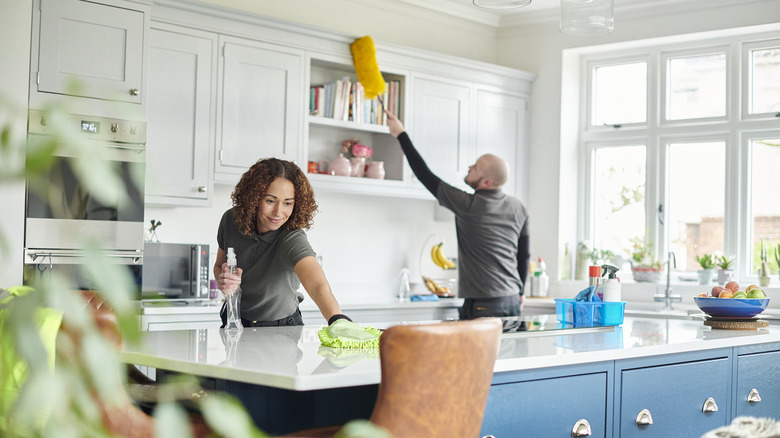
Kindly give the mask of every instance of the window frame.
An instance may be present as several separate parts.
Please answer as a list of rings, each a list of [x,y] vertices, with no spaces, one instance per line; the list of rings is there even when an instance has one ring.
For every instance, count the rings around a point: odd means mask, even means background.
[[[658,207],[668,203],[667,159],[669,143],[720,141],[725,142],[726,164],[724,203],[724,254],[735,257],[738,281],[757,281],[757,273],[752,268],[751,241],[753,230],[749,181],[749,143],[752,139],[780,137],[780,113],[747,114],[748,70],[751,50],[780,46],[780,29],[767,32],[746,33],[710,38],[689,38],[684,42],[643,45],[639,48],[598,51],[592,50],[582,54],[580,60],[580,126],[577,141],[579,161],[579,209],[577,229],[577,241],[592,242],[594,237],[593,174],[595,148],[644,143],[647,152],[645,198],[647,241],[653,241],[656,259],[665,261],[670,238],[666,228],[658,222]],[[716,117],[675,120],[666,120],[668,61],[674,58],[726,52],[726,114],[722,117]],[[647,63],[647,122],[628,124],[619,127],[591,125],[593,107],[593,75],[598,67],[633,63],[642,60]],[[669,213],[665,210],[662,216],[664,223],[668,223]]]
[[[751,51],[761,49],[780,48],[780,38],[770,38],[743,42],[740,48],[740,63],[741,67],[740,72],[742,76],[745,80],[741,82],[741,97],[740,101],[741,111],[741,118],[744,120],[770,120],[780,117],[780,111],[774,112],[768,112],[751,114],[749,111],[751,101],[752,75]]]
[[[729,49],[729,45],[719,44],[720,45],[706,46],[689,49],[684,49],[666,50],[659,53],[660,60],[659,64],[660,70],[659,86],[660,90],[659,96],[660,100],[658,118],[660,126],[673,126],[727,121],[729,117],[731,105],[731,97],[732,93],[730,92],[731,76]],[[725,97],[724,108],[725,112],[723,116],[676,119],[671,119],[667,118],[671,110],[669,85],[670,75],[670,60],[675,59],[689,58],[706,55],[718,54],[722,53],[726,55],[725,66],[725,82],[724,87]]]

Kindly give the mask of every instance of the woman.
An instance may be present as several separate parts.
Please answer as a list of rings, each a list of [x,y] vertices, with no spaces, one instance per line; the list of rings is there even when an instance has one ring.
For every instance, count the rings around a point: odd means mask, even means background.
[[[340,318],[350,319],[340,313],[340,307],[308,241],[305,230],[310,228],[317,208],[312,189],[305,175],[295,163],[274,158],[259,160],[243,175],[232,193],[233,207],[223,214],[217,234],[218,250],[213,272],[223,293],[229,294],[241,287],[240,313],[243,325],[249,327],[304,325],[298,306],[304,296],[296,290],[302,285],[329,324]],[[230,272],[227,262],[227,250],[234,247],[238,268],[235,274]],[[224,327],[226,320],[226,309],[223,304],[221,315]]]

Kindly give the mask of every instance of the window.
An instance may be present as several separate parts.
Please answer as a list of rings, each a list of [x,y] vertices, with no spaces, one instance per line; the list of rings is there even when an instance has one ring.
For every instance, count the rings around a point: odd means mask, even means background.
[[[604,125],[619,125],[633,123],[646,123],[647,81],[647,66],[645,62],[636,62],[627,64],[598,67],[594,69],[593,80],[593,116],[591,124],[595,126]]]
[[[744,35],[670,45],[644,46],[640,57],[633,51],[590,53],[582,59],[584,111],[579,131],[579,144],[588,152],[581,155],[582,204],[578,239],[600,250],[609,250],[628,258],[633,238],[651,245],[656,261],[665,261],[668,250],[674,252],[678,270],[695,281],[696,256],[708,253],[733,257],[738,280],[756,282],[763,241],[770,275],[778,275],[774,252],[780,243],[780,180],[775,169],[780,169],[780,31],[755,35]]]
[[[595,148],[594,156],[593,186],[594,222],[593,242],[595,248],[609,250],[617,254],[622,254],[631,247],[631,239],[637,236],[643,236],[645,229],[645,211],[646,147],[642,145],[630,145],[624,146]]]
[[[715,53],[695,56],[668,58],[667,65],[666,97],[667,101],[666,120],[675,120],[716,117],[723,117],[726,113],[726,53]]]
[[[672,143],[668,145],[668,167],[667,223],[669,247],[675,254],[679,270],[697,270],[696,256],[706,254],[723,254],[725,185],[725,142],[703,142],[701,143]]]
[[[750,139],[750,164],[749,183],[751,196],[750,203],[752,234],[749,239],[751,243],[750,272],[754,274],[761,268],[761,244],[764,243],[768,266],[770,273],[777,272],[778,265],[774,255],[780,244],[780,203],[778,199],[780,192],[780,181],[777,170],[780,165],[780,135],[775,138]]]
[[[769,43],[765,43],[760,46],[748,45],[746,51],[748,58],[746,65],[748,69],[748,90],[747,94],[748,100],[748,110],[749,114],[772,113],[780,113],[780,41],[776,40]]]

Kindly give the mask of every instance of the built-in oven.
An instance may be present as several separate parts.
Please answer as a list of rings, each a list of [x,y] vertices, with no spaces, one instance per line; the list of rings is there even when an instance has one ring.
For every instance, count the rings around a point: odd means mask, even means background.
[[[34,172],[28,171],[26,202],[25,245],[25,281],[36,272],[43,272],[60,266],[62,271],[73,271],[71,278],[78,282],[75,265],[82,265],[85,248],[94,246],[113,263],[131,266],[140,293],[140,275],[143,258],[144,218],[144,191],[146,122],[74,114],[60,115],[37,110],[30,110],[28,124],[28,151],[57,144],[51,155],[52,164]],[[101,184],[112,189],[103,192]],[[28,169],[35,164],[28,161]]]

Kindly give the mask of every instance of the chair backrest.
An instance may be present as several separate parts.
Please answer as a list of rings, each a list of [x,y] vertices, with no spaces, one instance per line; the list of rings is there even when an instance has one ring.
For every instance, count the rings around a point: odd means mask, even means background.
[[[377,401],[370,419],[373,423],[386,429],[397,437],[477,437],[480,431],[502,330],[501,320],[494,318],[483,318],[475,320],[434,324],[394,326],[387,329],[380,338],[381,381]]]

